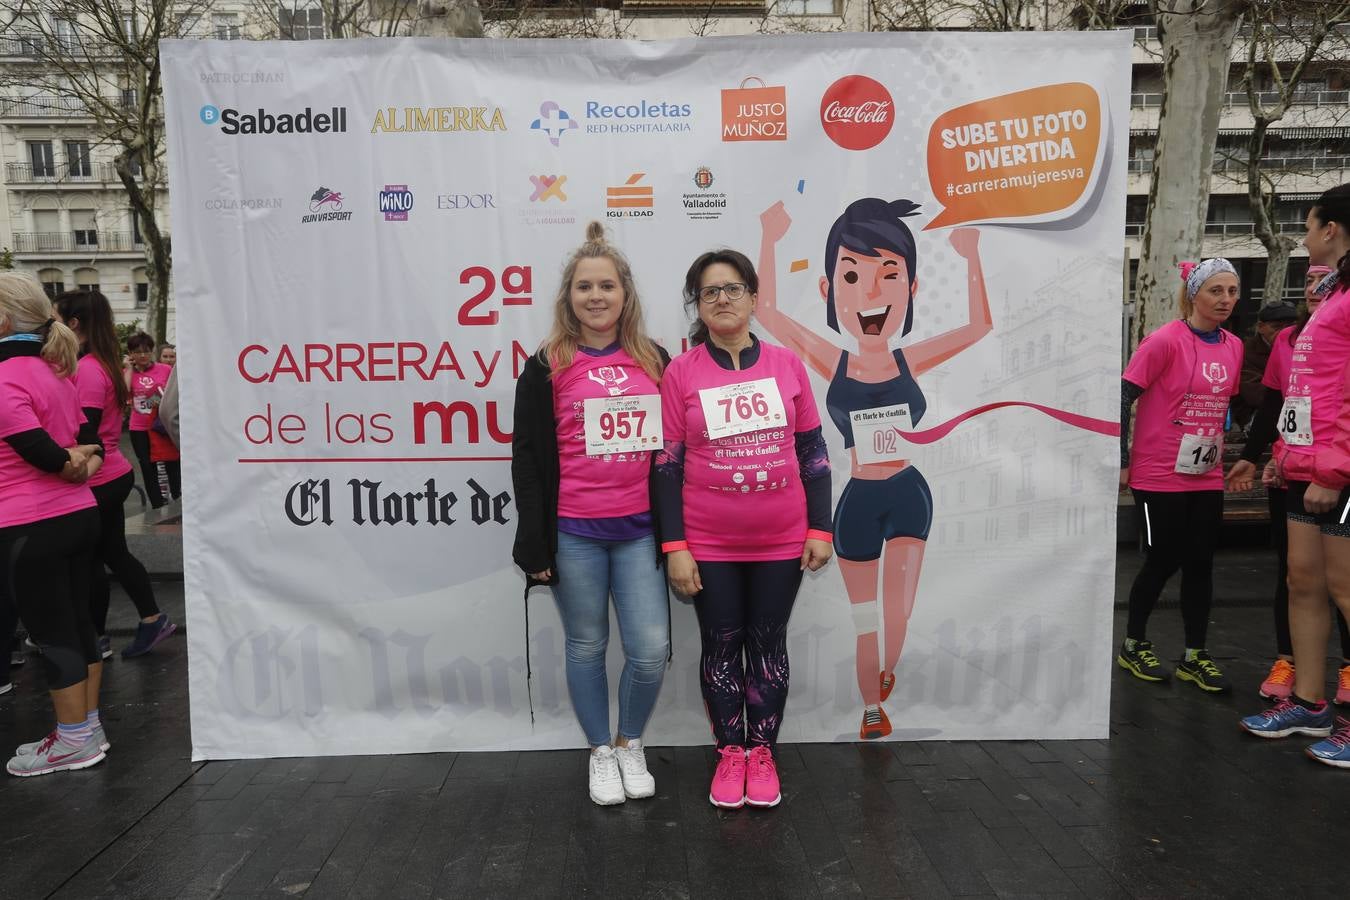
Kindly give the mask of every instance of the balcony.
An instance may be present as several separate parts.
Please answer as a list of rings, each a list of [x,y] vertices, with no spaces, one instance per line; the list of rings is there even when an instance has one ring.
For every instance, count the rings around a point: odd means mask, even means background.
[[[1343,170],[1350,167],[1350,156],[1317,156],[1313,157],[1271,157],[1260,159],[1260,170],[1267,171],[1306,173],[1321,173]],[[1215,173],[1245,173],[1247,169],[1247,160],[1239,157],[1215,155],[1211,171]],[[1150,174],[1153,167],[1153,158],[1132,157],[1127,160],[1127,171],[1131,174]]]
[[[40,167],[35,171],[34,165],[27,163],[7,163],[5,167],[5,183],[12,185],[50,185],[54,186],[75,185],[121,184],[113,163],[97,162],[87,166],[88,174],[71,170],[65,166]]]
[[[14,233],[14,253],[19,254],[73,255],[91,255],[101,253],[138,253],[143,251],[143,246],[130,232],[98,232],[81,231],[69,232]]]
[[[1350,91],[1301,90],[1294,93],[1292,103],[1296,106],[1327,106],[1338,105],[1343,108],[1350,103]],[[1161,107],[1164,94],[1160,92],[1131,92],[1130,99],[1132,108],[1144,108]],[[1224,95],[1224,105],[1231,107],[1248,107],[1248,94],[1244,91],[1240,92],[1229,92]],[[1263,106],[1274,106],[1280,102],[1280,92],[1257,92],[1257,101]]]
[[[53,36],[37,32],[29,32],[0,38],[0,59],[16,59],[39,60],[61,56],[106,57],[119,53],[121,48],[115,43],[94,35],[72,34]]]
[[[75,98],[48,95],[30,97],[26,99],[8,99],[0,100],[0,119],[53,119],[92,118],[92,114],[83,102]]]

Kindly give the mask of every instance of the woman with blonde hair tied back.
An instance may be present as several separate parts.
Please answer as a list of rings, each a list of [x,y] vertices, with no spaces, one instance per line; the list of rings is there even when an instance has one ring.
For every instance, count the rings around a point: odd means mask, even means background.
[[[526,575],[528,587],[551,584],[565,631],[567,682],[572,705],[589,744],[589,796],[601,806],[654,795],[656,785],[646,766],[641,737],[656,702],[669,653],[669,609],[651,496],[652,455],[661,446],[662,426],[658,386],[669,357],[645,332],[639,296],[629,263],[605,238],[600,222],[587,226],[586,239],[566,263],[555,303],[553,329],[538,352],[526,362],[517,384],[511,470],[519,519],[512,557]],[[606,668],[610,596],[614,603],[626,660],[619,685],[618,735],[612,738]]]
[[[5,768],[12,775],[27,777],[92,766],[105,759],[106,744],[97,712],[102,663],[90,612],[90,574],[99,531],[99,519],[93,494],[84,482],[100,467],[103,452],[96,432],[84,421],[72,376],[77,366],[78,340],[72,331],[54,317],[49,299],[31,274],[0,272],[0,498],[0,581],[13,589],[13,601],[41,655],[58,724],[44,739],[20,746]]]

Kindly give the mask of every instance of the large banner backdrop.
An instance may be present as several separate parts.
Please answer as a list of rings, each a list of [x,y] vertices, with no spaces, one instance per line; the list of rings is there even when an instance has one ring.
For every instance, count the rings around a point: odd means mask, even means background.
[[[886,706],[898,739],[1105,738],[1114,568],[1121,299],[1130,34],[1112,34],[873,34],[640,42],[496,41],[167,42],[163,45],[184,435],[185,555],[194,758],[583,747],[565,688],[562,628],[550,593],[536,589],[525,612],[522,577],[509,558],[516,517],[509,471],[514,379],[550,326],[562,264],[595,219],[631,260],[652,333],[677,355],[689,330],[680,290],[687,265],[707,248],[736,247],[776,274],[774,329],[753,325],[763,339],[784,344],[800,328],[853,355],[865,333],[894,333],[891,351],[950,334],[954,350],[917,375],[927,408],[855,413],[858,458],[908,458],[930,483],[934,518],[928,541],[884,547],[874,585],[847,591],[835,563],[805,580],[790,627],[792,686],[782,740],[857,740],[862,709],[852,602],[879,599],[881,659],[898,673]],[[879,286],[837,280],[861,312],[827,324],[827,234],[852,203],[885,200],[916,236],[915,289],[908,309],[881,304]],[[673,598],[673,657],[647,740],[655,745],[710,742],[698,685],[699,644],[691,605]],[[827,432],[837,501],[852,466],[825,400],[842,355],[831,349],[806,360]],[[622,658],[613,628],[612,686]]]

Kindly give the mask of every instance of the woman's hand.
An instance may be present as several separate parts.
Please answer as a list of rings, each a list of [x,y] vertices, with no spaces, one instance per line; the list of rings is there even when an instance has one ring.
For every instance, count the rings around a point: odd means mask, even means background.
[[[676,550],[667,554],[666,561],[667,574],[670,582],[677,592],[685,596],[692,597],[701,592],[702,586],[697,564],[689,550]]]
[[[808,569],[813,572],[825,566],[833,555],[833,551],[831,543],[820,539],[808,538],[805,542],[801,560],[801,569],[804,571]]]
[[[551,580],[552,576],[552,572],[551,569],[547,569],[534,573],[528,573],[530,578],[537,581],[547,582]]]
[[[82,483],[86,481],[90,474],[88,470],[89,460],[92,455],[92,448],[87,445],[78,445],[66,448],[69,458],[60,473],[61,479],[74,483]]]
[[[1269,488],[1283,488],[1285,485],[1281,470],[1278,461],[1272,458],[1265,467],[1262,474],[1262,484]]]
[[[949,239],[953,247],[959,255],[968,260],[974,259],[978,252],[979,230],[967,227],[953,230],[950,234]]]
[[[791,224],[791,219],[782,202],[778,201],[771,206],[760,216],[764,241],[776,243],[784,237]]]
[[[1307,512],[1318,514],[1332,510],[1338,501],[1340,492],[1311,482],[1306,490],[1303,499],[1303,506]]]
[[[1127,466],[1120,469],[1119,482],[1118,490],[1122,493],[1126,491],[1129,486],[1130,468]]]
[[[1226,479],[1226,488],[1230,493],[1247,491],[1252,489],[1256,472],[1255,464],[1247,460],[1240,460],[1231,467]]]

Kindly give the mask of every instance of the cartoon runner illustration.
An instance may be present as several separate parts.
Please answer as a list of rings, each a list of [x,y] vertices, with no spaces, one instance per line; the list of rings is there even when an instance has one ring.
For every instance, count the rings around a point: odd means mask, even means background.
[[[763,212],[757,319],[778,341],[797,352],[808,366],[830,381],[825,404],[851,455],[851,478],[840,495],[833,518],[834,543],[857,632],[856,668],[864,709],[859,737],[873,740],[891,734],[891,725],[880,704],[890,695],[914,604],[927,539],[932,521],[932,496],[924,477],[903,457],[897,434],[920,422],[927,404],[915,378],[969,347],[993,330],[978,249],[979,232],[971,227],[952,231],[949,242],[968,263],[969,323],[905,348],[889,349],[890,338],[910,333],[914,318],[916,255],[914,237],[903,219],[918,213],[917,203],[866,198],[851,203],[829,230],[819,291],[826,305],[826,323],[837,332],[842,328],[858,342],[856,354],[841,349],[781,312],[776,303],[775,247],[792,222],[781,201]],[[885,665],[879,631],[884,617]]]

